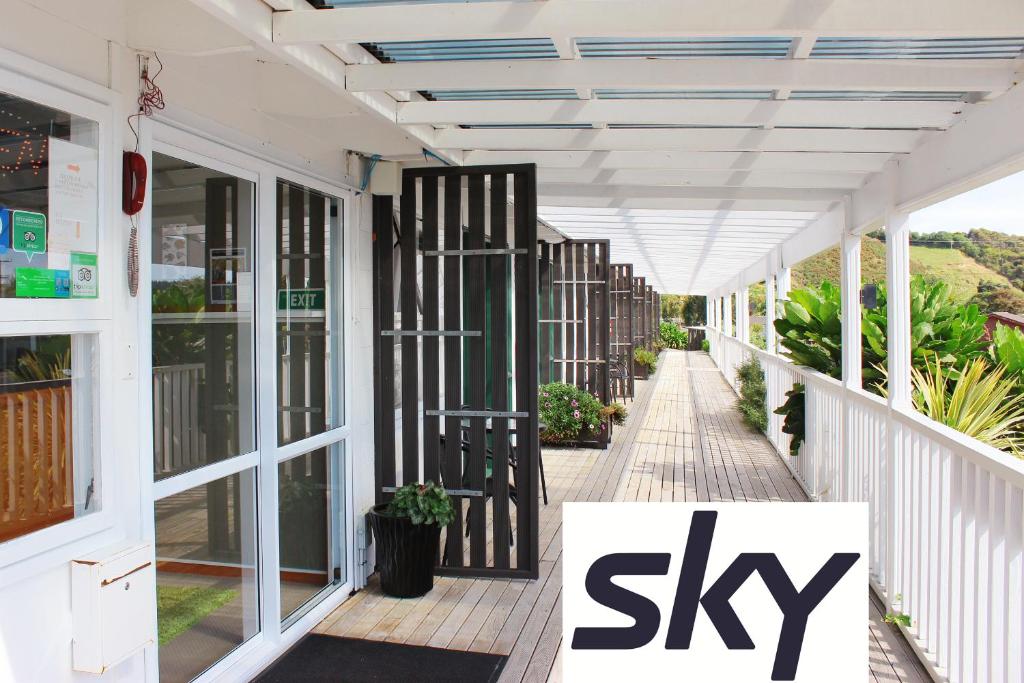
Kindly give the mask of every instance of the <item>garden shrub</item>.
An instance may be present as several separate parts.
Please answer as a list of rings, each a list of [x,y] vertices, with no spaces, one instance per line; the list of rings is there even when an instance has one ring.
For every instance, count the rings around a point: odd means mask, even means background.
[[[575,386],[563,383],[551,383],[543,385],[539,388],[539,407],[540,419],[546,426],[546,431],[541,435],[545,441],[571,441],[576,439],[585,428],[594,432],[603,431],[606,427],[601,416],[602,404],[596,397]]]
[[[686,330],[680,328],[670,321],[662,321],[660,324],[660,336],[662,341],[667,348],[674,349],[686,349],[688,341],[688,334]]]
[[[767,429],[768,420],[766,402],[766,388],[764,371],[756,357],[750,357],[738,366],[736,371],[739,384],[739,397],[737,401],[737,407],[748,424],[764,433]]]

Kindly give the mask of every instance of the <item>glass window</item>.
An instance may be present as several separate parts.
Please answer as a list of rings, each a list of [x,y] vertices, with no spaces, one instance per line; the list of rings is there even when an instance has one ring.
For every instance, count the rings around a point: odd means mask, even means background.
[[[342,235],[341,216],[341,200],[280,180],[277,185],[277,327],[278,335],[279,445],[290,444],[341,425],[340,355],[341,283],[340,271]]]
[[[160,499],[155,505],[159,671],[161,683],[174,683],[190,681],[239,645],[258,633],[260,628],[258,592],[255,469],[251,469]]]
[[[154,432],[154,475],[157,480],[255,450],[254,420],[253,283],[252,273],[255,187],[254,183],[154,152],[152,176],[152,345]]]
[[[99,498],[94,475],[94,426],[96,422],[94,338],[90,335],[0,337],[0,543],[95,511],[99,508]]]
[[[298,617],[328,593],[328,589],[338,586],[345,582],[344,505],[342,443],[287,460],[278,465],[279,507],[279,541],[281,584],[281,616],[286,622]]]
[[[96,298],[99,286],[97,267],[99,196],[98,123],[5,93],[0,93],[0,298]]]

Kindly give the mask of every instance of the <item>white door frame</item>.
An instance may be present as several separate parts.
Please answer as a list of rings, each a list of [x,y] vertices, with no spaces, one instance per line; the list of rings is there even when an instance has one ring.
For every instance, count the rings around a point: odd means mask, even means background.
[[[166,118],[141,122],[140,151],[151,165],[153,150],[254,182],[256,186],[254,252],[253,266],[255,297],[254,353],[256,373],[256,452],[244,454],[157,482],[152,479],[153,445],[152,393],[150,380],[140,381],[140,410],[143,421],[140,431],[141,498],[144,539],[155,543],[154,503],[160,498],[254,466],[257,470],[258,570],[260,631],[198,677],[197,681],[234,680],[263,668],[346,599],[354,586],[356,564],[353,463],[350,441],[352,418],[352,335],[353,247],[356,228],[352,221],[356,193],[351,189],[268,159],[264,150],[247,150],[224,144]],[[342,251],[340,258],[342,296],[341,343],[343,381],[340,386],[342,425],[319,435],[282,447],[277,446],[276,297],[276,269],[265,264],[276,264],[275,188],[278,178],[338,198],[342,203]],[[341,444],[343,457],[342,480],[345,518],[342,541],[345,548],[345,581],[323,596],[320,602],[282,629],[280,608],[277,464],[285,460],[334,443]],[[139,214],[140,289],[139,338],[140,377],[147,378],[152,375],[151,296],[151,182],[147,188],[147,208]],[[156,646],[147,649],[146,676],[150,682],[160,679]]]

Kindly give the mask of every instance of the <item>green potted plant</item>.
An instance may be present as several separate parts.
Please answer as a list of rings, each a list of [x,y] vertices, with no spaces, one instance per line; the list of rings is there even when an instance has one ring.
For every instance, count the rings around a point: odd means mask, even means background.
[[[643,348],[638,348],[634,350],[634,376],[639,379],[647,379],[655,371],[657,363],[657,356],[652,352]]]
[[[378,550],[377,555],[382,590],[392,597],[409,598],[422,596],[433,588],[434,568],[439,549],[440,531],[454,520],[455,511],[450,499],[442,487],[428,480],[425,484],[412,483],[401,487],[390,502],[374,506],[369,513],[371,527]]]
[[[595,396],[573,385],[557,382],[543,385],[539,389],[539,402],[540,418],[547,428],[541,435],[542,442],[549,444],[595,442],[601,444],[607,442],[607,427],[602,404]]]

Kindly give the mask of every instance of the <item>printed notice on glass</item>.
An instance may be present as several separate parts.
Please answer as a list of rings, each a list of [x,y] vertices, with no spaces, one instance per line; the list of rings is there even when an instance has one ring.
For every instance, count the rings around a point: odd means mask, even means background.
[[[56,138],[49,137],[49,223],[48,248],[51,254],[97,253],[98,201],[98,156],[96,150]]]

